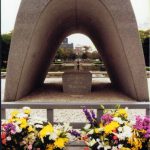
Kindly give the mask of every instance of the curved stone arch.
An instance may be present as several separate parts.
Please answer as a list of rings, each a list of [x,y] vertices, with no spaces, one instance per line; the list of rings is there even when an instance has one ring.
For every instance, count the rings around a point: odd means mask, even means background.
[[[144,59],[141,45],[139,40],[136,22],[131,5],[129,0],[94,0],[92,1],[86,0],[23,0],[22,1],[18,14],[12,40],[8,62],[7,75],[5,94],[5,101],[10,101],[19,99],[29,94],[34,89],[41,85],[46,75],[47,69],[55,54],[57,48],[65,36],[72,33],[78,32],[86,34],[93,41],[97,48],[101,53],[103,59],[108,71],[111,80],[113,84],[118,86],[125,94],[139,101],[144,101],[148,100],[148,94],[144,63]],[[125,7],[120,7],[122,5]]]

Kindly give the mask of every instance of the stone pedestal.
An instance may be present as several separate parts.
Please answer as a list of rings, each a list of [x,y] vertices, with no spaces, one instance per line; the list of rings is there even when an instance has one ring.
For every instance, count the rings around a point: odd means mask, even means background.
[[[62,78],[63,80],[63,92],[77,94],[82,94],[86,93],[91,92],[92,76],[93,75],[89,72],[79,71],[73,71],[69,72],[66,72],[64,73]]]

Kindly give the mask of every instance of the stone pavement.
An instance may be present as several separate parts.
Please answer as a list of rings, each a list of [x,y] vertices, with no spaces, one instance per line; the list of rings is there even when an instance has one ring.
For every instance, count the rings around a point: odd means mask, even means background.
[[[81,95],[71,95],[65,94],[61,92],[62,88],[61,87],[62,78],[46,78],[45,82],[47,90],[47,92],[46,90],[47,95],[43,97],[44,93],[43,89],[39,89],[39,91],[36,91],[29,96],[30,100],[29,102],[34,100],[36,92],[37,92],[38,96],[38,99],[36,99],[37,102],[42,100],[43,102],[49,100],[49,96],[50,96],[52,101],[56,102],[63,101],[67,103],[68,101],[72,101],[72,102],[81,100],[79,101],[81,102],[85,101],[87,102],[92,100],[97,101],[100,99],[101,93],[99,90],[99,86],[97,84],[101,83],[103,86],[100,88],[104,90],[103,91],[103,100],[106,100],[105,95],[106,95],[106,93],[108,98],[108,94],[112,92],[117,94],[121,94],[118,96],[122,97],[123,95],[120,93],[115,93],[118,91],[110,91],[108,86],[104,85],[107,83],[109,84],[110,82],[109,78],[93,78],[92,81],[95,88],[93,92],[91,94]],[[71,122],[78,122],[82,121],[85,122],[86,120],[81,110],[72,110],[70,111],[69,109],[61,110],[56,109],[55,111],[54,109],[54,120],[55,122],[59,121],[60,122],[64,122],[64,121],[68,122],[68,120]],[[39,110],[33,110],[31,116],[38,116],[44,119],[46,119],[46,110],[41,109]],[[130,117],[140,114],[141,115],[145,115],[145,110],[137,110],[139,111],[130,110]],[[4,96],[4,91],[5,79],[1,79],[1,95],[2,101]],[[150,94],[150,78],[148,78],[149,92]],[[11,110],[7,110],[6,113],[8,118],[8,116]],[[28,97],[21,99],[27,101],[28,99]],[[126,97],[126,100],[129,100],[129,98],[124,96],[125,99]],[[114,98],[109,97],[111,100]],[[117,100],[120,101],[120,99]],[[40,93],[38,92],[41,91]],[[109,103],[108,99],[107,100]],[[104,92],[105,90],[105,94]]]

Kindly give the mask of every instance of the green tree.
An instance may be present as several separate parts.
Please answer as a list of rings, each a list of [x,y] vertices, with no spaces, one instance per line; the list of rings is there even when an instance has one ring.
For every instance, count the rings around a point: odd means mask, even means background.
[[[150,41],[150,38],[145,38],[142,44],[144,52],[145,62],[146,66],[150,66],[150,43],[149,45]]]
[[[84,52],[81,57],[83,59],[87,59],[88,57],[88,56],[87,52]]]
[[[2,43],[1,48],[2,48],[1,55],[1,68],[6,68],[7,64],[8,57],[10,46],[11,39],[12,33],[12,32],[11,32],[7,34],[2,34],[1,37],[1,45]]]
[[[144,56],[145,58],[145,62],[146,66],[150,66],[150,54],[149,56],[150,52],[149,54],[150,48],[150,43],[149,45],[150,39],[150,30],[145,30],[147,31],[139,31],[140,36],[142,44]]]
[[[150,28],[149,30],[143,31],[144,30],[139,30],[139,34],[141,39],[142,44],[146,38],[150,38]]]
[[[56,53],[55,58],[56,59],[60,59],[65,61],[74,60],[75,60],[77,56],[76,55],[73,51],[73,49],[68,49],[70,48],[66,49],[68,48],[59,48]]]

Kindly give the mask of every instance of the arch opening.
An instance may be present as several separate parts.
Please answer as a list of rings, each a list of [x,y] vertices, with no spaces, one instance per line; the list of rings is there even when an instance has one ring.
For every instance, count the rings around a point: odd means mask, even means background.
[[[80,94],[70,93],[63,93],[62,73],[66,71],[65,70],[62,66],[61,70],[62,71],[57,74],[57,72],[53,73],[52,66],[54,64],[58,49],[61,47],[62,43],[66,37],[65,37],[59,46],[58,45],[55,47],[59,47],[56,51],[52,51],[55,53],[53,55],[49,55],[50,59],[49,58],[50,65],[48,69],[48,71],[43,83],[40,85],[38,89],[36,88],[27,96],[21,99],[24,100],[34,100],[32,99],[40,100],[41,98],[46,101],[50,99],[48,98],[51,97],[50,101],[63,101],[66,99],[68,99],[73,102],[78,100],[78,99],[82,97],[83,101],[92,99],[94,101],[99,101],[112,99],[117,100],[131,100],[130,98],[114,85],[112,84],[107,72],[106,67],[104,69],[104,64],[100,56],[100,59],[99,57],[101,64],[94,68],[90,67],[88,69],[84,63],[85,62],[81,62],[81,70],[87,71],[91,71],[91,74],[94,70],[98,71],[94,75],[94,71],[93,74],[91,89],[91,93]],[[75,63],[73,63],[73,64],[67,71],[75,70]],[[80,56],[77,56],[76,59],[80,58],[80,60],[82,56],[80,53]],[[63,61],[68,63],[70,62],[67,60],[61,60]],[[101,53],[98,51],[95,47],[95,52]],[[70,33],[68,37],[67,35],[67,38],[72,35],[75,35]],[[84,34],[80,34],[85,36],[90,39],[89,37]],[[74,46],[74,50],[76,54],[76,50]],[[81,49],[81,53],[85,50]],[[90,65],[93,60],[90,60]],[[95,66],[94,63],[91,65]],[[77,47],[78,49],[78,45],[76,45]],[[91,43],[93,43],[92,40]],[[108,95],[107,96],[107,97],[104,96]],[[101,71],[106,71],[104,72]],[[113,94],[113,99],[112,97]]]
[[[59,47],[56,52],[52,62],[49,67],[48,70],[44,83],[46,83],[48,87],[49,84],[49,89],[53,91],[54,89],[59,92],[63,92],[62,83],[62,76],[64,72],[68,72],[73,71],[73,72],[77,71],[77,63],[79,60],[79,71],[90,72],[93,74],[92,77],[92,85],[91,90],[92,92],[104,90],[101,88],[106,86],[110,87],[109,83],[111,83],[109,76],[108,76],[106,68],[101,58],[100,54],[97,50],[90,38],[83,34],[77,33],[76,34],[72,34],[68,36],[64,39]],[[53,77],[55,80],[55,77],[59,77],[57,81],[52,81]]]

